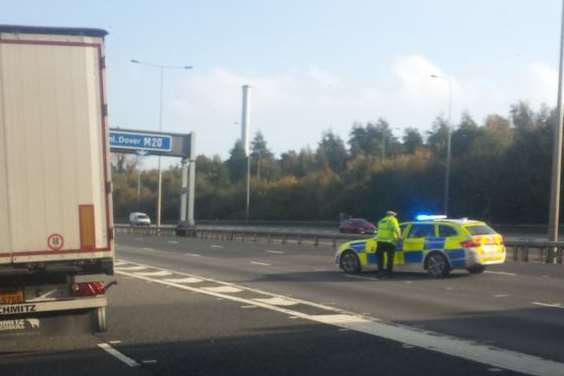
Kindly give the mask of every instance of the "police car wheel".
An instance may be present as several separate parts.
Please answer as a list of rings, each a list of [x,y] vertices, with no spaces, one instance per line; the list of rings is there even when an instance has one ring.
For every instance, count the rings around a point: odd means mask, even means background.
[[[341,268],[347,273],[356,273],[360,272],[361,269],[360,262],[357,255],[354,252],[350,251],[346,251],[341,257],[340,264]]]
[[[433,253],[428,256],[426,263],[427,270],[430,275],[435,278],[442,278],[447,276],[450,272],[450,268],[447,260],[442,254],[438,253]]]
[[[473,274],[479,274],[484,272],[486,268],[484,265],[474,265],[468,268],[467,267],[468,272],[472,273]]]

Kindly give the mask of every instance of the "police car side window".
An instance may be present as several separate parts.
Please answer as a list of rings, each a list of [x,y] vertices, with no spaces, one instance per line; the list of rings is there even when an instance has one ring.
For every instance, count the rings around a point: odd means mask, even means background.
[[[458,234],[458,232],[453,227],[444,225],[439,225],[439,237],[445,237],[457,236]]]
[[[408,238],[434,237],[434,226],[431,224],[414,224],[411,228]]]

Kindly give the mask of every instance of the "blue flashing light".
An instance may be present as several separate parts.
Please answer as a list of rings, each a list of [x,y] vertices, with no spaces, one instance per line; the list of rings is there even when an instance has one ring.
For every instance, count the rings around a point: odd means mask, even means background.
[[[421,214],[416,216],[416,220],[419,221],[424,221],[441,219],[445,219],[448,217],[445,215],[433,215]]]

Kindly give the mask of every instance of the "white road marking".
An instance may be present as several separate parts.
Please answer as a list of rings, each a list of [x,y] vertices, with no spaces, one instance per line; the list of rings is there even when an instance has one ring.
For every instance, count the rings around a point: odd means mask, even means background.
[[[309,315],[311,320],[321,322],[326,324],[335,325],[343,324],[360,323],[369,322],[369,320],[357,315],[337,314],[331,314],[327,315]]]
[[[507,297],[510,295],[504,294],[497,294],[492,296],[495,298],[502,298]]]
[[[201,256],[201,254],[195,253],[185,253],[186,256],[193,256],[197,257]]]
[[[214,248],[221,249],[225,247],[221,245],[217,245],[213,244],[209,246],[212,248]]]
[[[325,308],[333,314],[321,315],[312,315],[281,307],[243,298],[238,296],[219,293],[195,287],[172,283],[157,279],[153,279],[121,271],[117,271],[120,274],[164,285],[169,285],[184,290],[212,296],[219,300],[223,299],[244,304],[254,305],[290,316],[349,329],[360,332],[429,350],[481,363],[497,368],[505,369],[537,376],[560,376],[564,374],[564,364],[539,357],[475,342],[434,332],[422,330],[406,326],[382,322],[375,318],[364,316],[311,302],[300,300],[302,303]],[[238,285],[242,290],[253,291],[261,291]],[[274,295],[267,292],[261,292],[267,295]],[[237,286],[232,284],[222,283],[226,285]],[[186,273],[174,272],[181,275]],[[202,278],[208,281],[212,279]]]
[[[120,344],[123,341],[119,340],[112,340],[107,342],[112,345]]]
[[[532,304],[542,306],[554,308],[557,308],[564,309],[564,305],[557,303],[549,304],[551,303],[536,302],[532,302]]]
[[[145,270],[148,268],[144,266],[131,266],[129,267],[120,267],[116,268],[116,271],[125,271],[129,272],[134,271],[140,271]]]
[[[367,277],[355,275],[348,274],[344,274],[345,277],[355,279],[369,280],[374,281],[379,281],[379,279],[377,278]]]
[[[169,240],[168,243],[171,244],[179,244],[179,241],[173,240]]]
[[[114,264],[114,266],[121,266],[126,265],[129,263],[119,261],[115,261]]]
[[[285,252],[284,251],[272,250],[265,250],[266,253],[275,254],[285,254]]]
[[[256,306],[252,305],[244,305],[240,306],[240,308],[245,309],[250,309],[257,308]]]
[[[235,287],[227,286],[219,286],[217,287],[202,287],[202,290],[219,293],[237,293],[242,291],[244,290]]]
[[[156,364],[157,362],[158,361],[153,359],[150,359],[146,360],[142,360],[141,363],[144,364]]]
[[[100,348],[124,363],[130,367],[135,367],[139,366],[139,363],[120,352],[112,347],[110,344],[106,343],[99,343],[98,346]]]
[[[271,264],[267,263],[254,261],[250,261],[251,264],[265,266],[271,266]]]
[[[142,250],[150,251],[154,251],[154,249],[146,247],[145,247],[141,249],[144,249]]]
[[[173,283],[198,283],[204,281],[201,279],[190,277],[185,277],[183,278],[175,278],[165,279],[165,281]]]
[[[494,274],[508,276],[518,276],[516,275],[518,274],[514,273],[499,271],[489,271],[487,270],[483,273]]]
[[[292,300],[279,297],[274,297],[270,298],[257,298],[253,299],[253,300],[267,304],[268,304],[276,306],[288,306],[297,305],[298,303]]]
[[[145,276],[152,277],[159,277],[168,276],[173,274],[167,271],[161,270],[160,271],[144,272],[139,272],[135,274]]]

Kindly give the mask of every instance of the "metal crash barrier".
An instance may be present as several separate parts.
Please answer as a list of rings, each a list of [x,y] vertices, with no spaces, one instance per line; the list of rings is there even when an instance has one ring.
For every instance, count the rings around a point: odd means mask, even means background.
[[[196,227],[188,229],[181,229],[182,234],[174,225],[157,227],[153,226],[147,226],[115,225],[115,233],[142,236],[172,237],[181,236],[212,240],[251,242],[260,242],[286,244],[308,244],[338,247],[341,242],[353,240],[368,239],[369,235],[338,234],[305,232],[295,232],[230,229],[200,229]],[[558,242],[518,239],[520,240],[505,240],[508,261],[558,264],[563,264],[564,241]]]

